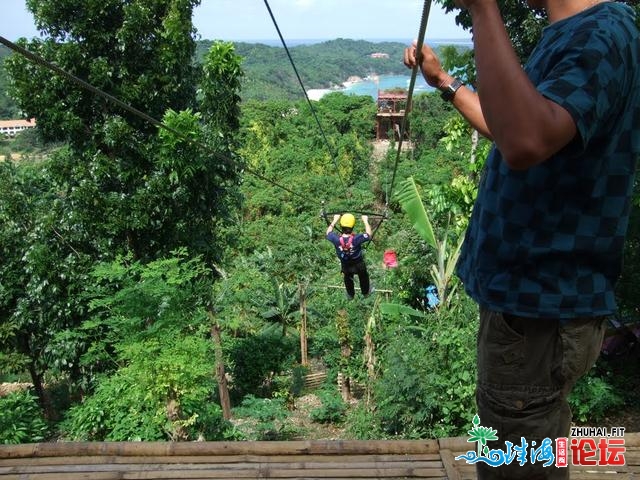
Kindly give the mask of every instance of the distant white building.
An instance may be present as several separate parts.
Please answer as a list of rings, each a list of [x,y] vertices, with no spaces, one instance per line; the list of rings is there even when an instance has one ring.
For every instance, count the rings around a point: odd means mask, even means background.
[[[22,118],[17,120],[0,120],[0,133],[6,137],[14,137],[18,132],[36,127],[36,123],[35,119],[23,120]]]

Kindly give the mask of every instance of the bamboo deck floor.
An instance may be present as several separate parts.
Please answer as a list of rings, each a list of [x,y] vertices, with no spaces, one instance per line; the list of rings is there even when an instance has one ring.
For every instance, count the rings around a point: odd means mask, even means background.
[[[0,480],[26,479],[53,480],[170,479],[180,480],[228,479],[303,479],[307,480],[386,479],[415,479],[472,480],[476,478],[474,467],[454,457],[473,449],[473,444],[460,437],[417,441],[357,441],[329,440],[270,442],[194,442],[174,443],[152,442],[63,442],[0,446]],[[626,465],[621,467],[572,467],[571,480],[624,479],[640,480],[640,433],[625,434]]]

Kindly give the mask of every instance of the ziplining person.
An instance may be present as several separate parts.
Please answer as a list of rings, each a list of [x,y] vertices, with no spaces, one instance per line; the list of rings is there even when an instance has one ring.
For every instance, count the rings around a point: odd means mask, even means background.
[[[358,276],[360,289],[363,296],[368,297],[374,290],[370,285],[370,279],[364,259],[363,244],[370,241],[372,237],[372,230],[368,221],[368,216],[364,215],[360,216],[365,227],[365,233],[355,234],[353,231],[356,221],[354,216],[348,212],[343,214],[335,214],[332,221],[327,228],[326,233],[326,239],[334,245],[337,256],[341,263],[341,271],[343,276],[346,293],[348,299],[353,299],[355,295],[354,275]],[[339,220],[342,231],[340,236],[333,231]]]
[[[633,9],[623,3],[599,0],[526,0],[530,8],[545,9],[549,23],[523,69],[511,44],[496,0],[456,0],[456,4],[471,14],[478,83],[476,93],[443,70],[433,50],[424,45],[418,55],[414,44],[405,50],[404,63],[411,68],[419,66],[428,84],[441,90],[443,94],[477,131],[493,141],[456,270],[468,294],[480,305],[480,322],[478,336],[476,402],[481,423],[497,430],[498,441],[488,441],[488,449],[504,449],[507,441],[518,447],[525,441],[537,448],[554,439],[569,437],[571,414],[567,398],[577,380],[588,371],[598,358],[603,338],[606,317],[617,312],[614,288],[621,272],[622,255],[629,218],[637,158],[640,151],[640,37]],[[483,461],[476,462],[478,479],[568,479],[569,468],[543,467],[543,462],[529,458],[523,466],[517,461],[494,467]]]

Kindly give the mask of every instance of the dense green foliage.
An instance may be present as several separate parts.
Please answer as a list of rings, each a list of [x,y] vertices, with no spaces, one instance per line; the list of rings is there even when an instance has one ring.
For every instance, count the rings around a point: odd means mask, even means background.
[[[19,111],[14,101],[7,95],[8,83],[6,71],[3,66],[5,58],[10,54],[10,50],[3,45],[0,45],[0,119],[8,119],[19,118]]]
[[[49,158],[0,163],[0,360],[4,373],[33,383],[41,411],[30,394],[1,399],[0,432],[3,441],[38,441],[51,432],[51,437],[78,440],[292,439],[306,435],[292,420],[305,371],[301,335],[306,335],[311,366],[328,372],[318,407],[308,414],[313,422],[340,425],[351,438],[420,438],[465,434],[474,413],[476,307],[451,276],[442,285],[449,300],[436,309],[426,308],[425,287],[443,278],[438,266],[455,258],[455,248],[469,216],[487,147],[436,94],[416,95],[410,117],[412,148],[397,156],[394,144],[373,154],[376,104],[371,98],[332,93],[310,106],[300,95],[281,48],[200,42],[197,63],[191,23],[185,21],[196,1],[172,0],[86,1],[87,13],[75,19],[64,7],[81,1],[31,0],[39,23],[51,36],[29,46],[161,120],[171,129],[158,129],[15,57],[8,63],[13,92],[21,109],[42,119],[41,133],[60,142]],[[347,302],[333,248],[324,239],[326,221],[318,215],[324,207],[328,212],[361,211],[370,213],[376,237],[365,253],[377,295]],[[372,44],[340,40],[293,50],[304,77],[321,84],[368,73],[383,64],[368,57]],[[573,398],[575,411],[605,413],[623,387],[597,369],[598,380],[585,380]],[[354,402],[345,402],[335,385],[339,374],[364,391]],[[400,44],[383,44],[375,50],[389,49],[388,71],[402,71]],[[636,292],[626,282],[621,303],[629,313],[637,309]],[[383,268],[384,250],[393,248],[400,260],[397,269]],[[231,418],[225,417],[224,392],[231,398]],[[30,95],[29,74],[43,97]],[[450,51],[450,65],[460,65],[461,57]],[[397,195],[408,184],[412,195]],[[594,393],[609,401],[595,402]]]
[[[397,435],[407,438],[433,438],[459,435],[462,427],[475,412],[475,335],[478,323],[477,308],[465,297],[458,300],[456,309],[429,316],[425,322],[417,325],[393,324],[385,329],[389,337],[382,353],[385,370],[374,388],[376,409],[373,417],[378,429],[390,437]]]
[[[3,351],[12,362],[6,370],[28,371],[49,418],[57,416],[43,387],[44,375],[52,371],[67,376],[76,394],[81,395],[101,369],[95,367],[86,372],[80,368],[80,358],[92,344],[77,331],[88,316],[88,299],[83,293],[95,264],[124,256],[147,262],[167,256],[182,246],[208,263],[218,261],[228,240],[225,224],[237,203],[234,192],[241,164],[231,153],[235,132],[230,119],[238,115],[237,102],[239,60],[228,47],[216,44],[199,70],[191,60],[196,48],[190,18],[197,1],[165,0],[124,2],[64,2],[40,0],[29,3],[40,28],[49,35],[45,40],[33,40],[28,48],[164,122],[168,129],[160,130],[103,99],[14,55],[5,62],[11,77],[11,90],[26,115],[37,118],[39,132],[46,138],[67,144],[38,166],[20,170],[3,165],[1,181],[8,186],[1,193],[10,197],[0,207],[6,261],[3,265]],[[227,86],[225,101],[214,102],[220,77]]]
[[[94,378],[96,392],[83,403],[72,407],[61,430],[73,440],[181,440],[203,438],[218,439],[225,430],[220,411],[213,397],[213,381],[208,360],[212,355],[212,343],[207,339],[208,325],[205,304],[209,288],[207,269],[198,258],[187,259],[185,251],[179,251],[171,258],[151,262],[145,265],[125,257],[112,263],[98,265],[93,271],[88,294],[90,298],[90,316],[77,332],[61,332],[56,340],[91,340],[91,346],[79,360],[81,369],[98,369],[103,375]]]
[[[591,373],[580,379],[571,393],[569,401],[575,421],[582,422],[602,423],[605,419],[608,412],[623,407],[624,403],[623,397],[615,391],[614,387],[604,378]]]
[[[403,51],[406,45],[396,42],[371,42],[360,40],[337,39],[316,44],[288,47],[304,86],[306,90],[339,86],[351,76],[367,77],[367,75],[406,74],[407,70],[398,59],[402,57]],[[242,60],[241,96],[244,101],[257,100],[294,100],[305,99],[300,84],[283,47],[240,42],[233,43],[235,52]],[[16,118],[19,113],[18,105],[9,95],[6,87],[5,70],[0,67],[0,119]],[[196,48],[195,55],[197,64],[205,63],[209,50],[217,43],[210,40],[200,40],[195,43]],[[10,51],[5,47],[0,45],[0,62]],[[443,52],[456,52],[458,47],[442,47]],[[386,53],[388,57],[372,58],[371,53]],[[72,70],[73,73],[83,78],[82,72]],[[223,91],[218,98],[226,98]],[[96,84],[99,88],[108,86]],[[228,85],[222,81],[219,85]]]
[[[28,391],[19,391],[10,394],[5,397],[0,397],[0,444],[9,444],[30,443],[43,441],[47,439],[49,434],[49,426],[45,420],[41,409],[37,401],[37,397]]]

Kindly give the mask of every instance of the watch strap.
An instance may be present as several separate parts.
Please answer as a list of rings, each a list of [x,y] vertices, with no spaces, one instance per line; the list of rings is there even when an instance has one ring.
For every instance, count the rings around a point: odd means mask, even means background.
[[[457,91],[463,84],[460,79],[454,78],[451,83],[443,87],[441,95],[441,98],[446,101],[452,101]]]

